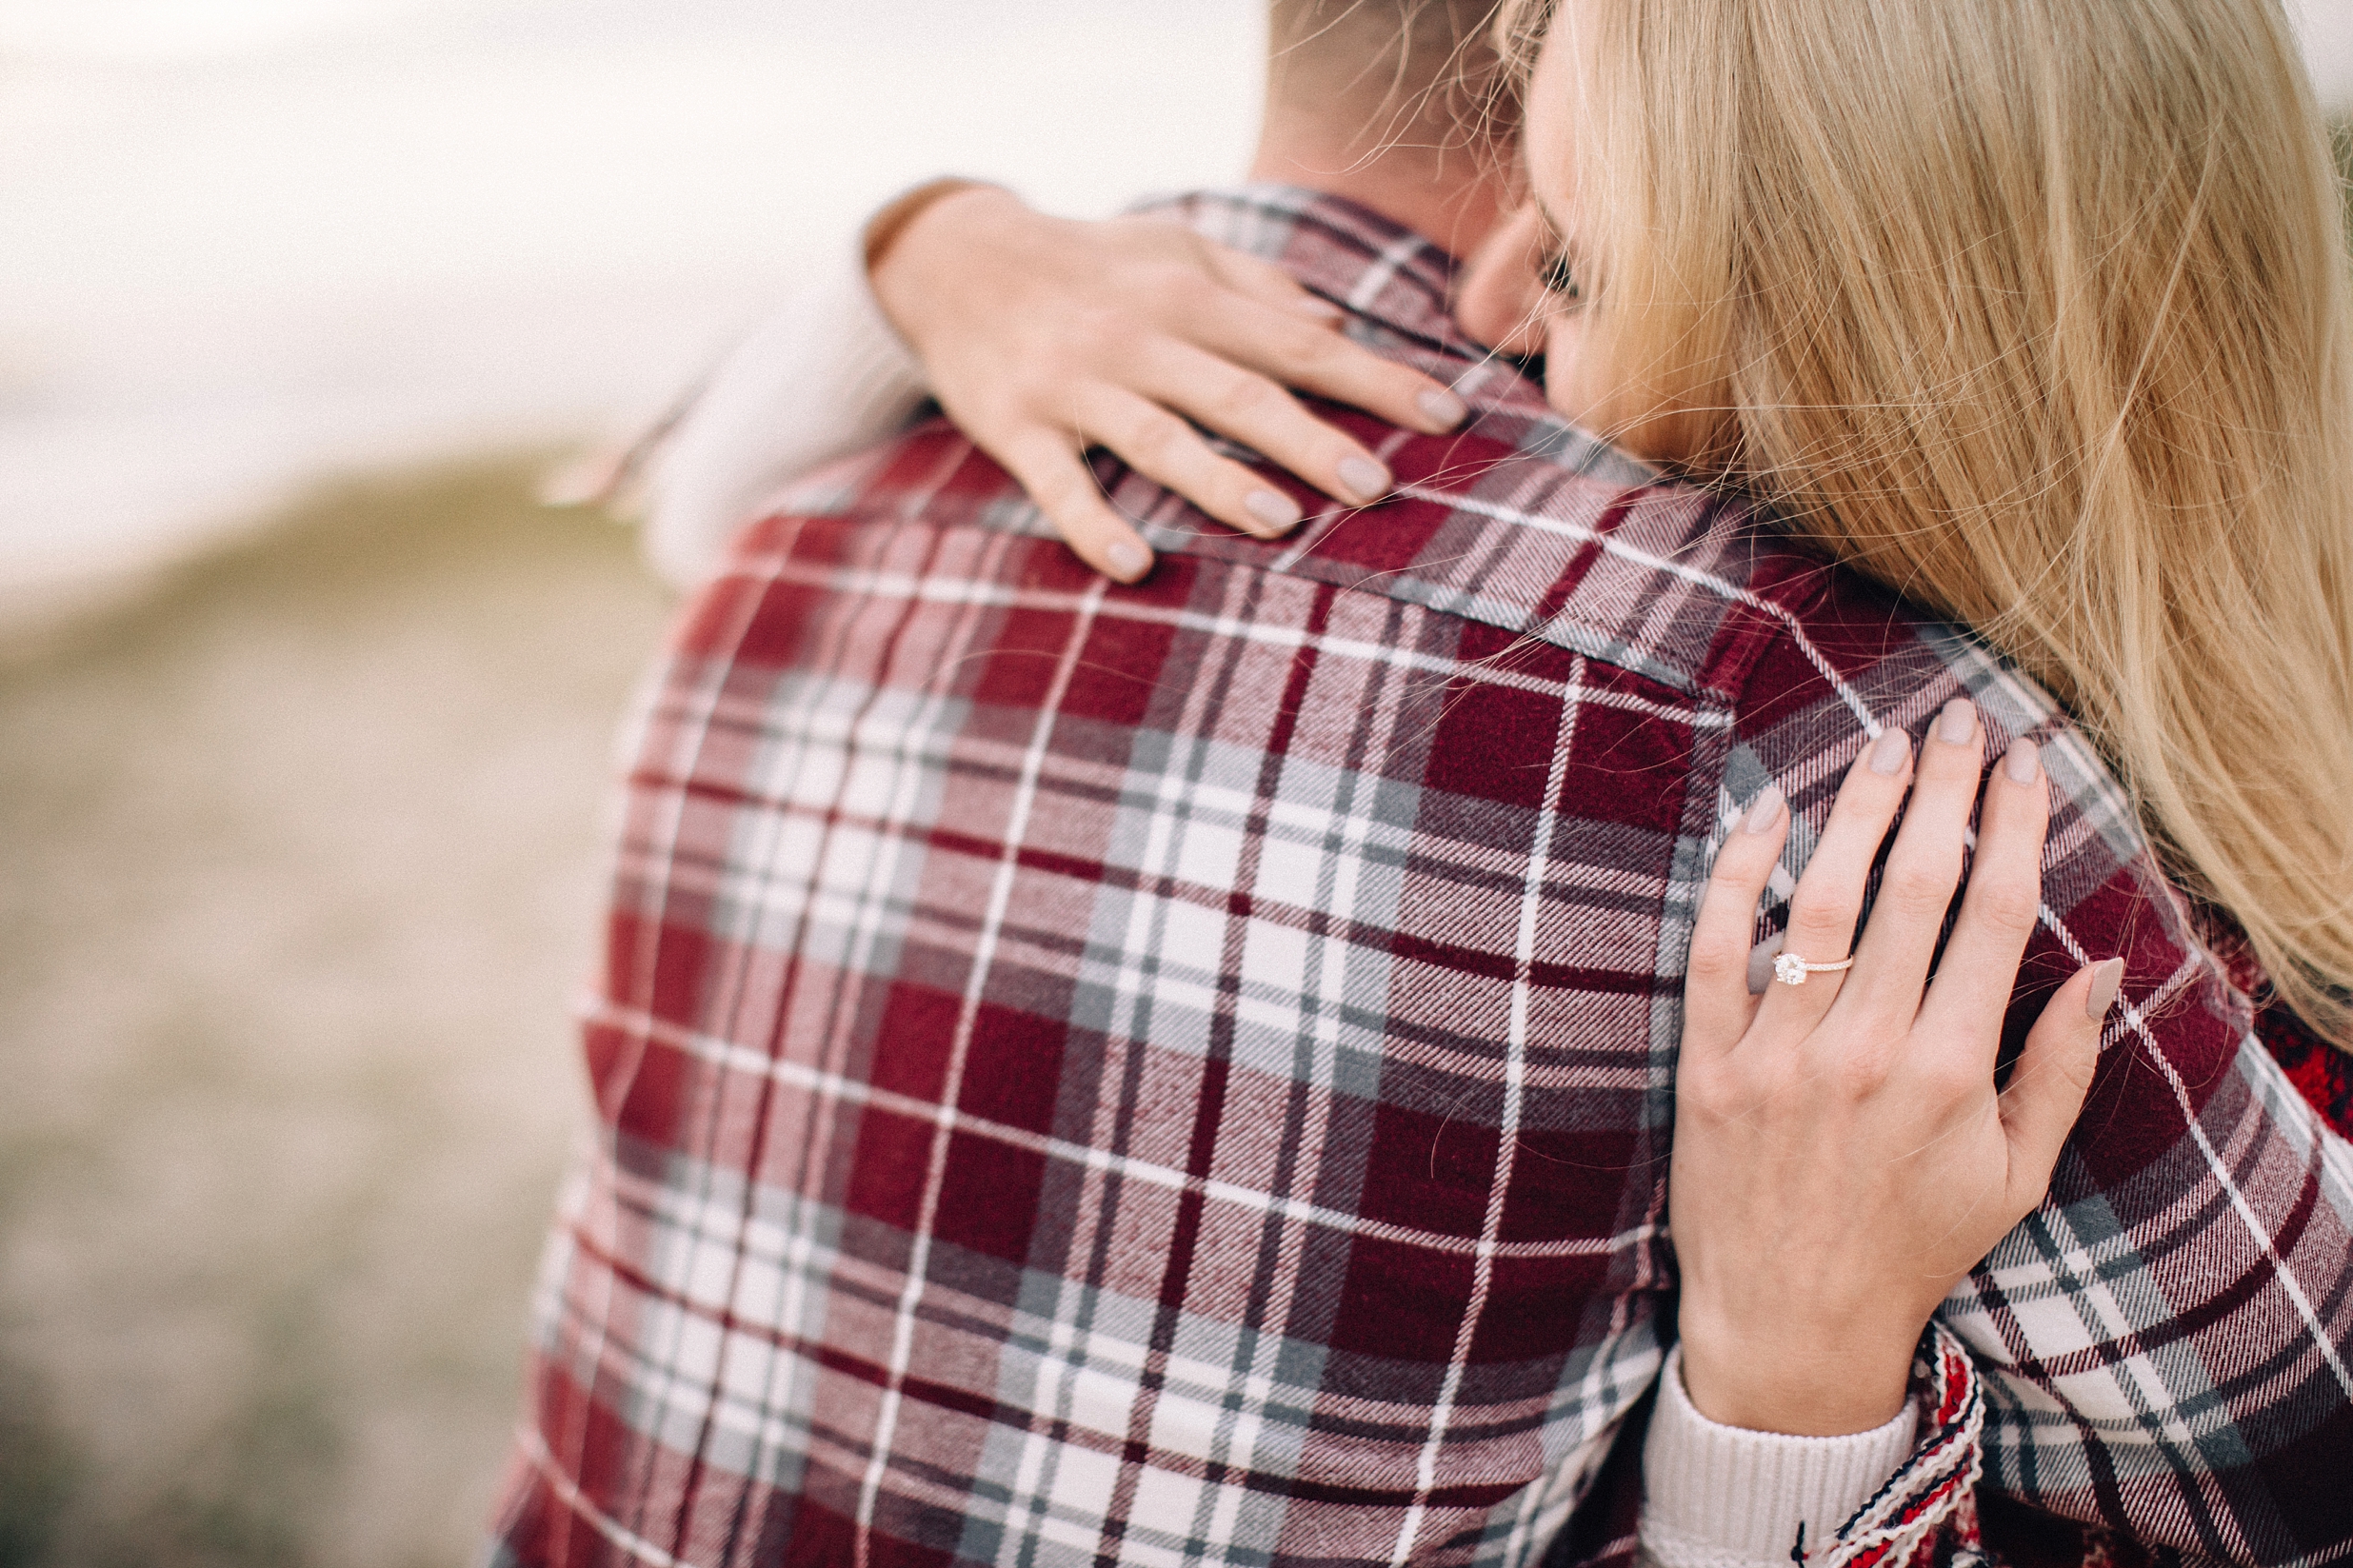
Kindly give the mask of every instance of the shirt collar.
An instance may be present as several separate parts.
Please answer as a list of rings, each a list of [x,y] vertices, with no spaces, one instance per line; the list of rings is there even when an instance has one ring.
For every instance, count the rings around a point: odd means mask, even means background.
[[[1453,322],[1449,303],[1460,263],[1439,246],[1381,213],[1346,198],[1286,184],[1256,184],[1155,198],[1136,209],[1176,217],[1204,236],[1281,265],[1310,289],[1390,332],[1458,358],[1486,358],[1486,350],[1467,338]]]

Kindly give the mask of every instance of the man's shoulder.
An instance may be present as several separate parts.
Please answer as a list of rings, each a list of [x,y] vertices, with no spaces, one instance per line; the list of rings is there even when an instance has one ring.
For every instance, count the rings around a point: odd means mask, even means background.
[[[1347,309],[1349,329],[1378,351],[1412,363],[1456,386],[1474,411],[1465,427],[1443,437],[1411,433],[1335,405],[1315,410],[1378,453],[1398,479],[1394,493],[1372,507],[1340,507],[1268,466],[1309,515],[1291,538],[1270,544],[1236,533],[1107,457],[1097,460],[1097,481],[1162,553],[1392,600],[1611,665],[1712,713],[1721,732],[1693,762],[1714,774],[1727,812],[1770,780],[1823,813],[1845,763],[1884,726],[1923,731],[1945,700],[1967,694],[1984,710],[1997,745],[2028,735],[2045,747],[2056,798],[2049,903],[2085,946],[2148,945],[2148,963],[2200,951],[2183,906],[2158,871],[2128,795],[2050,697],[1964,631],[1798,544],[1768,516],[1739,501],[1665,476],[1560,420],[1519,368],[1461,339],[1445,312],[1454,264],[1437,247],[1343,199],[1279,186],[1172,197],[1157,208],[1277,262]],[[1015,483],[945,421],[934,420],[801,485],[786,517],[745,536],[755,550],[796,519],[851,530],[967,528],[1050,542],[1053,533]],[[1050,551],[1005,553],[1002,570],[1034,574]],[[1282,616],[1296,598],[1254,601],[1256,616]],[[2227,996],[2218,980],[2190,987]]]

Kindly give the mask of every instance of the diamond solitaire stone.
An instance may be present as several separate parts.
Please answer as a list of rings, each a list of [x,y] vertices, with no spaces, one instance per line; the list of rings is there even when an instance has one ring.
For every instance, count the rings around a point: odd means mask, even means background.
[[[1776,957],[1773,963],[1774,977],[1780,982],[1792,985],[1801,985],[1806,982],[1808,967],[1803,958],[1791,953],[1784,952]]]

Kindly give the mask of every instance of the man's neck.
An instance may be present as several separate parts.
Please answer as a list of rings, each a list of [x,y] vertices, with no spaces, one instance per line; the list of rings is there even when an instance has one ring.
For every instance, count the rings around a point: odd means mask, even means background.
[[[1279,112],[1272,108],[1248,175],[1251,180],[1297,186],[1349,199],[1410,229],[1457,257],[1467,256],[1498,221],[1510,200],[1495,171],[1502,160],[1470,147],[1427,148],[1393,145],[1368,150],[1284,128]]]

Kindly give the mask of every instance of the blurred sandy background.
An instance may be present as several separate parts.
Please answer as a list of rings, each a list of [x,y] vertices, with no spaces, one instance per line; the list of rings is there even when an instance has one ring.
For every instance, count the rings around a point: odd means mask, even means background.
[[[942,168],[1007,179],[1064,211],[1101,211],[1138,192],[1231,176],[1254,133],[1260,0],[924,0],[860,8],[786,0],[0,0],[0,1565],[427,1565],[470,1558],[508,1437],[526,1291],[563,1155],[583,1116],[568,1007],[593,954],[608,749],[616,718],[668,611],[623,525],[532,501],[551,458],[656,409],[709,355],[817,268],[882,194]],[[2353,0],[2301,0],[2317,70],[2339,109],[2353,101]]]
[[[533,506],[528,464],[505,463],[334,487],[279,520],[263,537],[195,566],[137,607],[0,673],[0,1563],[413,1563],[459,1561],[481,1526],[511,1408],[521,1306],[559,1160],[579,1110],[567,1008],[592,946],[599,811],[613,717],[665,610],[620,528]]]

